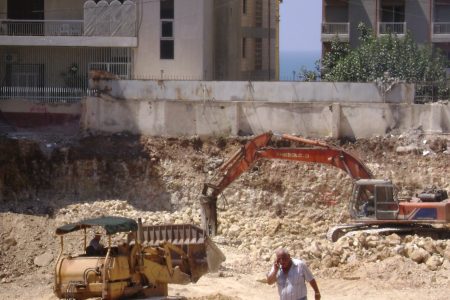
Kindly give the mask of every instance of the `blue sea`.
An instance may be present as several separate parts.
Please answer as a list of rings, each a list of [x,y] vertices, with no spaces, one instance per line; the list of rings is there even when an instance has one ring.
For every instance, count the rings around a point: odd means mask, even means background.
[[[293,80],[298,80],[298,74],[303,65],[307,70],[315,70],[315,62],[320,59],[321,55],[321,50],[316,51],[301,51],[297,52],[287,51],[280,51],[280,80],[286,80],[284,81]]]

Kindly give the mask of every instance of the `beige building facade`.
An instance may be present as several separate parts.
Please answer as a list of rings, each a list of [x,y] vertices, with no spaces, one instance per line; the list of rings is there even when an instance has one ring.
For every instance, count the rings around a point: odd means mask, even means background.
[[[233,0],[229,1],[215,0],[215,56],[214,60],[215,64],[215,78],[218,80],[279,80],[279,6],[281,1],[277,0]]]
[[[104,70],[122,79],[205,80],[277,80],[278,52],[278,0],[156,0],[152,1],[140,0],[0,0],[0,98],[42,99],[76,101],[87,93],[88,76],[89,70]]]

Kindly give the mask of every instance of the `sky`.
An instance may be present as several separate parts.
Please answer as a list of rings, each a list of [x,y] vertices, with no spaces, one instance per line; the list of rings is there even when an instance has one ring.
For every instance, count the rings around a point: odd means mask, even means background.
[[[280,5],[280,52],[320,51],[321,47],[320,39],[322,15],[322,0],[284,0]]]

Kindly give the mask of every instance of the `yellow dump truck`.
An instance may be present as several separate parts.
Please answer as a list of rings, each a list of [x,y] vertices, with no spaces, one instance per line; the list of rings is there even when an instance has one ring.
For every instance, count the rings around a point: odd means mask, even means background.
[[[62,226],[56,229],[56,234],[60,236],[61,246],[61,251],[55,266],[54,291],[58,298],[73,299],[85,299],[93,297],[100,297],[104,299],[118,299],[133,296],[168,296],[168,283],[179,284],[185,284],[196,281],[207,272],[214,272],[225,259],[224,255],[199,227],[189,224],[160,225],[146,226],[139,221],[121,217],[110,216],[86,220]],[[64,247],[64,237],[70,234],[76,237],[81,232],[83,249],[77,254],[66,254]],[[102,241],[107,243],[101,251],[95,250],[87,242],[88,235],[94,231],[107,237]],[[127,235],[127,239],[114,244],[115,238],[118,234]]]

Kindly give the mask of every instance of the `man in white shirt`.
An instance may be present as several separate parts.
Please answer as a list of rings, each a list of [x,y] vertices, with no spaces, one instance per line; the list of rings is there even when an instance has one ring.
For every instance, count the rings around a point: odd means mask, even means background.
[[[267,275],[267,281],[269,285],[277,282],[280,300],[307,300],[307,290],[305,282],[307,281],[315,291],[315,300],[321,300],[320,292],[317,284],[311,272],[305,263],[299,259],[292,259],[288,251],[284,248],[276,250],[276,260],[270,271]]]

